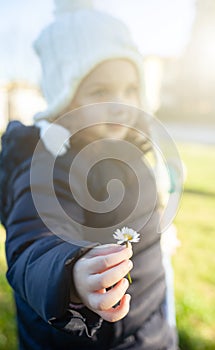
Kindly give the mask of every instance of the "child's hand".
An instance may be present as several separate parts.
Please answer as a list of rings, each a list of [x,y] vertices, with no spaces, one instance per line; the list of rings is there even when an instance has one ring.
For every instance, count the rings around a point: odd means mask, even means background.
[[[132,269],[133,265],[130,259],[132,255],[132,248],[130,243],[128,248],[115,244],[106,244],[94,248],[77,261],[74,266],[73,275],[75,286],[81,300],[87,307],[99,315],[105,320],[111,322],[117,321],[125,317],[129,310],[130,298],[130,294],[125,294],[129,285],[128,281],[124,276]],[[117,307],[113,308],[119,301],[120,303]],[[107,291],[105,290],[110,287],[113,287]]]

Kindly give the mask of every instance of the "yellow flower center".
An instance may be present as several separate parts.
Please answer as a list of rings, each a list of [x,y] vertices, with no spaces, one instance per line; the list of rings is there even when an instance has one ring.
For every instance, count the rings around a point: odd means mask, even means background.
[[[131,234],[125,233],[123,235],[125,239],[125,240],[129,241],[132,240],[133,236]]]

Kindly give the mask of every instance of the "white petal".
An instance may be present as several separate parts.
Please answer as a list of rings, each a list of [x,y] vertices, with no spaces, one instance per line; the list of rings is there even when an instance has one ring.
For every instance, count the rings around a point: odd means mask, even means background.
[[[118,229],[114,232],[118,235],[119,234],[121,234],[121,230],[119,229]]]
[[[134,238],[130,241],[133,242],[139,242],[140,239],[138,238]]]
[[[117,244],[120,244],[118,245],[125,243],[125,241],[123,240],[118,240]]]
[[[122,243],[125,243],[129,241],[130,242],[139,242],[140,238],[140,234],[135,231],[132,229],[125,226],[121,229],[122,230],[118,229],[114,232],[113,237],[119,241],[120,242],[116,242],[120,244]]]

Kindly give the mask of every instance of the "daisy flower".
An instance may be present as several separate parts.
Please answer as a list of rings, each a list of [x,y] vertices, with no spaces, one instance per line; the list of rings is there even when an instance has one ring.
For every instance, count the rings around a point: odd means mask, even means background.
[[[117,244],[121,244],[129,242],[131,243],[134,242],[139,242],[140,238],[140,234],[139,234],[135,231],[133,229],[126,227],[121,228],[123,229],[118,229],[114,232],[113,237],[117,240]]]
[[[127,227],[123,227],[122,229],[118,229],[114,232],[113,237],[117,240],[117,244],[124,244],[125,242],[126,246],[128,246],[128,242],[132,243],[136,243],[139,242],[140,238],[140,234],[136,232],[136,231],[132,229]],[[127,276],[130,284],[132,283],[132,280],[129,272]]]

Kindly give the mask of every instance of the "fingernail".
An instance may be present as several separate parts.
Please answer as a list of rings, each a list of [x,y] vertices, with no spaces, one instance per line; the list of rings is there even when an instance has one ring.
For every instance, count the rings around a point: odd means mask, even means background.
[[[132,261],[130,260],[129,259],[128,264],[129,269],[132,269],[133,265]]]
[[[129,286],[129,284],[127,278],[124,278],[123,281],[123,285],[128,286]]]

